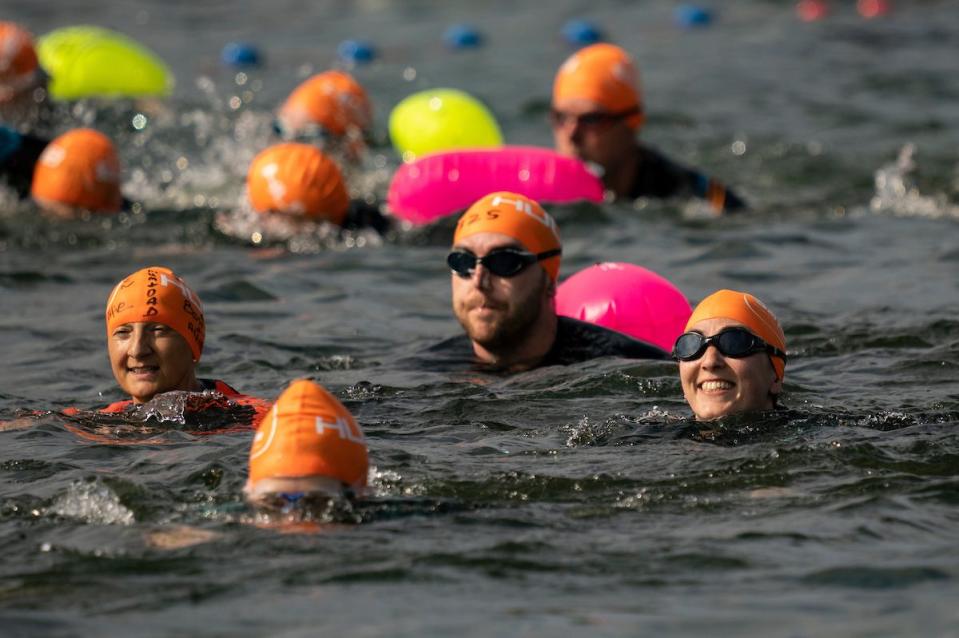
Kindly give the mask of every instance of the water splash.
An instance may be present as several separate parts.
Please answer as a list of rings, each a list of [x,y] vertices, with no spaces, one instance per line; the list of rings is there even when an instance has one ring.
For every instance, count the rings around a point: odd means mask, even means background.
[[[944,194],[930,195],[923,195],[914,182],[913,176],[918,168],[914,158],[916,151],[916,146],[910,143],[903,146],[895,162],[884,166],[875,172],[875,184],[876,192],[870,202],[870,209],[876,213],[885,213],[903,217],[948,218],[959,218],[959,206],[950,203]]]
[[[66,493],[57,498],[49,509],[50,513],[69,518],[78,519],[88,523],[114,525],[131,525],[136,522],[133,512],[121,503],[118,496],[108,487],[99,481],[89,482],[75,481],[69,487]]]

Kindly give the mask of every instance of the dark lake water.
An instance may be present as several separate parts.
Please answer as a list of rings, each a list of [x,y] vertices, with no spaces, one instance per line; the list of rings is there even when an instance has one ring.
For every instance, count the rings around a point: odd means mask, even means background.
[[[101,444],[78,438],[53,414],[32,428],[0,434],[0,636],[347,636],[957,635],[959,584],[959,81],[956,66],[959,8],[946,0],[895,2],[890,16],[869,22],[838,1],[826,21],[802,24],[787,1],[722,2],[714,25],[690,32],[674,26],[671,2],[313,2],[89,2],[7,2],[2,13],[40,33],[71,23],[118,27],[167,59],[178,79],[174,97],[137,132],[127,107],[64,109],[62,127],[92,122],[119,142],[127,196],[144,203],[144,211],[108,220],[53,222],[6,198],[0,204],[0,420],[22,411],[99,406],[121,397],[106,362],[102,308],[114,282],[144,265],[166,264],[188,279],[205,302],[209,333],[200,375],[220,378],[251,394],[274,398],[294,377],[311,376],[338,394],[364,427],[371,449],[373,498],[317,533],[287,533],[257,525],[241,499],[251,433],[198,436],[173,430],[142,445]],[[672,280],[694,303],[721,286],[752,291],[779,314],[789,346],[784,415],[773,421],[735,420],[704,436],[690,423],[674,364],[607,359],[504,377],[434,371],[420,360],[422,350],[459,330],[449,310],[448,227],[382,241],[363,234],[345,241],[301,239],[266,253],[217,230],[217,213],[237,208],[249,159],[270,141],[270,112],[302,76],[333,64],[337,42],[362,37],[378,45],[380,60],[355,72],[373,97],[381,145],[350,178],[354,195],[382,195],[398,159],[384,140],[391,106],[415,90],[445,85],[470,91],[491,105],[510,143],[551,144],[545,117],[553,72],[569,52],[558,31],[571,16],[590,17],[637,57],[650,115],[642,137],[674,158],[704,168],[737,188],[755,209],[741,218],[708,219],[697,206],[673,202],[553,208],[565,241],[561,278],[598,261],[629,261]],[[256,41],[269,61],[242,79],[218,65],[221,45],[236,38]],[[484,49],[454,53],[442,48],[441,32],[459,21],[471,21],[488,36]],[[210,539],[187,547],[165,548],[161,539],[186,527]]]

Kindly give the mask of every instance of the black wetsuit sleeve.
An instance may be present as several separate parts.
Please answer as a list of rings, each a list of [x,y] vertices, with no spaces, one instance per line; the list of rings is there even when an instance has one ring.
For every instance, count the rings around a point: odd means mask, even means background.
[[[641,159],[630,196],[633,198],[646,197],[667,198],[672,197],[693,196],[706,200],[717,214],[738,211],[746,208],[745,201],[719,181],[693,169],[680,165],[654,150],[640,146]]]
[[[349,209],[346,217],[342,225],[343,229],[355,230],[371,228],[381,235],[387,234],[392,228],[392,223],[391,219],[383,215],[378,205],[374,203],[372,204],[362,200],[351,200]]]
[[[540,365],[565,365],[601,357],[617,357],[633,359],[641,359],[664,360],[669,358],[669,354],[657,346],[597,325],[562,316],[558,318],[556,339],[551,349],[544,358]]]
[[[18,134],[8,129],[0,133],[1,134],[9,133],[10,136],[4,135],[7,145],[0,157],[0,180],[15,190],[21,199],[29,197],[36,162],[50,140],[28,134]]]

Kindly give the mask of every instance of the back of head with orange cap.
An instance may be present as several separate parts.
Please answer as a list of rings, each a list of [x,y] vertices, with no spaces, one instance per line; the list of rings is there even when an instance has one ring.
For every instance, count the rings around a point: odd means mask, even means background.
[[[784,333],[778,321],[771,311],[756,297],[748,293],[729,290],[720,290],[705,298],[694,310],[688,321],[685,330],[689,330],[696,324],[707,319],[724,318],[739,322],[748,328],[767,343],[785,352],[786,346]],[[770,359],[779,380],[784,378],[785,361],[778,356],[770,355]]]
[[[553,105],[556,106],[566,101],[579,100],[591,102],[612,113],[627,115],[626,123],[634,130],[639,128],[645,120],[644,110],[637,71],[631,57],[620,47],[606,43],[599,43],[584,48],[571,55],[562,65],[556,74],[553,87]]]
[[[120,165],[116,150],[109,138],[95,130],[82,128],[69,131],[50,142],[38,159],[34,172],[31,190],[32,197],[42,206],[62,210],[82,209],[102,213],[114,213],[120,210],[122,203],[120,187]]]
[[[311,145],[296,143],[284,143],[269,147],[256,156],[250,166],[247,177],[248,196],[254,209],[261,213],[282,213],[301,216],[318,221],[327,221],[341,225],[346,217],[349,206],[349,196],[340,169],[333,160]]]
[[[352,134],[359,136],[370,127],[372,119],[372,110],[366,91],[352,76],[344,72],[331,70],[320,73],[309,78],[299,85],[288,97],[278,112],[278,118],[287,132],[294,135],[305,132],[312,126],[320,127],[332,135],[341,136]]]
[[[562,248],[557,225],[551,216],[536,202],[523,195],[502,191],[488,194],[473,204],[462,216],[458,222],[453,239],[454,246],[463,239],[479,233],[499,233],[516,239],[529,251],[536,254]],[[562,256],[558,255],[539,262],[554,283],[557,280]]]
[[[138,271],[125,278],[115,286],[108,299],[106,309],[106,324],[108,337],[116,327],[129,323],[148,322],[167,325],[181,335],[189,344],[195,362],[201,358],[205,336],[205,323],[202,305],[196,293],[178,276],[166,267],[152,266]]]
[[[248,496],[256,497],[270,490],[270,484],[276,485],[276,479],[330,479],[353,490],[359,490],[366,486],[369,461],[366,441],[361,429],[347,409],[330,393],[313,381],[302,379],[293,382],[279,397],[273,407],[260,424],[252,444],[249,461],[249,477],[245,490]]]
[[[31,34],[17,24],[10,22],[0,21],[0,104],[12,98],[25,89],[33,85],[39,70],[38,59]]]

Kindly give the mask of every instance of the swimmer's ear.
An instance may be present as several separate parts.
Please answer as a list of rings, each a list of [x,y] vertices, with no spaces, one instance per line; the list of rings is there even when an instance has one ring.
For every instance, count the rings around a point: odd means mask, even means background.
[[[551,279],[549,279],[548,275],[544,272],[548,279],[546,290],[547,296],[551,299],[556,297],[557,291],[557,285],[555,281]]]

